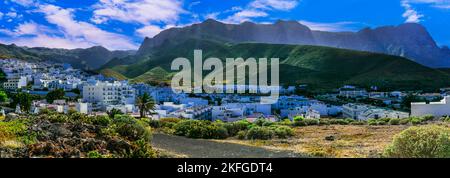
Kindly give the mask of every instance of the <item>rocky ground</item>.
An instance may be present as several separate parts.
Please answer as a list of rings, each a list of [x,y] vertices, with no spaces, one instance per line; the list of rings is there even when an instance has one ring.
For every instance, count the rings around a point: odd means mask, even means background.
[[[133,153],[140,151],[147,146],[111,130],[111,126],[91,124],[79,121],[55,122],[44,117],[40,116],[32,119],[26,119],[23,124],[14,127],[25,127],[22,131],[14,133],[11,137],[5,134],[11,131],[4,129],[5,136],[0,139],[0,158],[24,158],[43,157],[66,158],[95,157],[140,157]],[[12,120],[0,121],[6,123],[18,122]],[[135,133],[131,126],[130,133]],[[10,123],[7,127],[12,127]],[[8,129],[11,130],[18,130],[16,129]],[[0,126],[0,133],[2,129]]]

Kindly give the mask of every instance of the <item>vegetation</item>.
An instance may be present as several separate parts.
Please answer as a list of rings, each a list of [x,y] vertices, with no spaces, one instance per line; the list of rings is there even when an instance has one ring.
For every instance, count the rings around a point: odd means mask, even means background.
[[[7,102],[8,100],[8,96],[5,91],[1,90],[0,91],[0,103]]]
[[[450,129],[442,126],[430,125],[431,126],[413,127],[406,130],[395,136],[393,142],[385,149],[384,156],[388,157],[403,158],[450,158]]]
[[[368,87],[373,86],[377,86],[382,87],[387,90],[394,89],[434,89],[446,86],[450,80],[450,75],[446,73],[420,65],[405,58],[387,55],[317,46],[284,45],[278,44],[258,44],[254,43],[246,44],[225,44],[221,42],[206,40],[191,39],[181,42],[167,42],[159,48],[152,49],[152,53],[145,57],[141,56],[132,56],[125,59],[115,59],[106,64],[103,69],[109,69],[121,74],[127,78],[148,82],[148,80],[153,80],[157,82],[161,82],[170,77],[174,73],[169,73],[172,60],[179,56],[183,56],[192,59],[194,49],[203,49],[209,53],[204,53],[203,58],[216,57],[223,60],[233,57],[242,57],[245,59],[251,57],[264,57],[268,58],[275,57],[280,58],[280,82],[285,85],[300,84],[306,84],[311,88],[319,88],[329,90],[342,86],[344,84],[351,84]]]
[[[126,115],[115,115],[114,119],[106,116],[89,116],[76,112],[71,111],[67,114],[60,114],[44,109],[40,115],[33,115],[0,121],[0,148],[7,146],[11,147],[11,143],[16,143],[13,150],[19,150],[20,155],[12,155],[16,157],[61,157],[65,158],[70,157],[107,158],[147,158],[158,157],[158,153],[151,148],[151,129],[147,122],[142,121]]]
[[[153,111],[155,104],[154,100],[153,99],[148,93],[144,93],[143,95],[137,98],[137,102],[136,103],[138,106],[140,112],[140,116],[141,118],[145,118],[146,117],[146,113],[150,111]]]
[[[18,104],[23,112],[29,112],[31,107],[32,101],[34,98],[35,97],[31,95],[28,93],[20,92],[16,94],[13,94],[12,97],[12,102],[10,103],[10,107],[15,108]]]
[[[51,91],[47,93],[46,97],[45,97],[48,103],[53,103],[53,101],[58,100],[64,99],[65,93],[63,89],[58,89]]]

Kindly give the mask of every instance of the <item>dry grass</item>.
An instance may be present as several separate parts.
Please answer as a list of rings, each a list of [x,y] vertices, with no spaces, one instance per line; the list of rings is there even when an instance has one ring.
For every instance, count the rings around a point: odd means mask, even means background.
[[[391,142],[394,135],[409,127],[410,126],[354,126],[350,125],[346,126],[336,125],[330,126],[312,126],[295,128],[295,135],[292,139],[284,140],[254,141],[230,139],[222,142],[229,142],[262,147],[278,150],[288,150],[300,153],[305,153],[313,156],[324,157],[351,158],[356,158],[379,157],[383,151],[384,148]],[[334,137],[334,140],[326,140],[325,138],[330,136]]]

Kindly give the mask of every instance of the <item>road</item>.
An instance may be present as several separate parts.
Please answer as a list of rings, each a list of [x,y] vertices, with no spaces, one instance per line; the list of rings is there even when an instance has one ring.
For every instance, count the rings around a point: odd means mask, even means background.
[[[270,150],[262,148],[243,145],[230,143],[221,143],[213,141],[200,139],[191,139],[183,137],[160,134],[154,133],[152,143],[153,147],[163,149],[175,153],[179,154],[184,155],[191,158],[282,158],[301,157],[305,157],[305,156],[295,153],[287,151],[280,151]]]

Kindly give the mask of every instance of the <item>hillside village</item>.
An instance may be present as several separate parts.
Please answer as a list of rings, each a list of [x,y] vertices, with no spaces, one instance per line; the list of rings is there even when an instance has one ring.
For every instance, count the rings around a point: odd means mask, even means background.
[[[435,93],[425,93],[418,91],[378,91],[376,86],[369,88],[361,88],[357,86],[347,85],[337,89],[332,93],[319,94],[312,96],[304,96],[307,85],[280,87],[281,96],[277,103],[271,105],[259,103],[261,96],[255,95],[221,94],[174,94],[170,87],[160,85],[154,86],[142,83],[131,83],[127,81],[121,81],[73,68],[68,64],[47,63],[41,62],[35,63],[14,59],[5,59],[0,61],[0,65],[4,75],[2,87],[10,96],[19,93],[27,93],[34,96],[29,108],[21,108],[20,104],[11,107],[12,96],[2,104],[2,114],[37,114],[44,109],[53,110],[60,113],[67,113],[72,110],[89,115],[106,115],[113,110],[136,117],[140,116],[140,112],[136,102],[139,97],[145,94],[150,95],[155,104],[153,108],[149,109],[146,114],[155,120],[166,118],[176,118],[231,122],[246,120],[253,122],[259,119],[265,119],[272,122],[282,121],[288,119],[292,121],[297,117],[312,119],[326,118],[351,119],[358,121],[365,121],[372,119],[394,118],[399,119],[417,116],[433,115],[437,118],[450,115],[450,97],[446,95],[450,93],[450,89],[444,88]],[[50,92],[57,90],[64,91],[64,97],[59,98],[49,101],[45,99]]]

